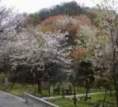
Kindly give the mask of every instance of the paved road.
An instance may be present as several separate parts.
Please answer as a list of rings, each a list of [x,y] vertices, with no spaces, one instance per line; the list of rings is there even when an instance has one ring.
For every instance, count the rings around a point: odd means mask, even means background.
[[[30,105],[27,105],[24,100],[20,98],[7,93],[0,91],[0,107],[30,107]]]

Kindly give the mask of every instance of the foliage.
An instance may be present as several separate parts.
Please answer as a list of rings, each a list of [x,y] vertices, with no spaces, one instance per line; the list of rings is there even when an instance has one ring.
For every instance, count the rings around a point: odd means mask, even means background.
[[[59,82],[60,82],[60,83],[64,81],[66,77],[66,74],[60,69],[62,68],[61,65],[60,65],[56,63],[50,62],[45,65],[45,70],[47,73],[47,75],[48,79],[46,79],[50,82],[48,83],[55,84]]]

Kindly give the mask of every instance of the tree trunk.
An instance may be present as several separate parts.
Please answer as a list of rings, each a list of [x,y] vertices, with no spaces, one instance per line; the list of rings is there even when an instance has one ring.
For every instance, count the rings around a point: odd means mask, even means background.
[[[88,81],[87,83],[86,81],[86,86],[85,99],[83,100],[87,101],[88,99],[89,87]]]
[[[114,81],[114,85],[115,91],[116,101],[117,107],[118,107],[118,89],[117,78],[115,74],[113,79]]]
[[[117,62],[118,64],[117,59],[117,53],[116,48],[118,48],[117,39],[118,41],[118,33],[117,26],[115,29],[111,29],[110,34],[111,32],[111,36],[112,48],[112,63],[111,68],[112,76],[114,84],[115,91],[116,101],[116,107],[118,107],[118,82],[117,75],[118,77],[117,72],[117,70],[116,72],[117,68]],[[116,39],[114,41],[114,37],[115,35]]]
[[[76,87],[74,85],[74,95],[73,99],[74,107],[77,107],[77,102],[76,91]]]
[[[41,81],[42,80],[38,79],[38,93],[42,94],[42,90]]]
[[[50,97],[51,94],[51,90],[50,92],[51,88],[49,84],[48,89],[48,93]]]
[[[113,51],[113,55],[112,66],[112,70],[111,68],[112,72],[112,76],[114,84],[115,91],[116,101],[117,107],[118,107],[118,84],[117,73],[116,68],[117,70],[117,65],[115,61],[116,59],[115,60],[116,56],[115,49]]]
[[[105,107],[105,104],[107,96],[107,91],[105,87],[105,92],[103,102],[103,107]]]

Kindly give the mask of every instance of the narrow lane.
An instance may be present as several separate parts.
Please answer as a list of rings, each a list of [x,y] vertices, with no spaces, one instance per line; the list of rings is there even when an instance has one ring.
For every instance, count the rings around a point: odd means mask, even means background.
[[[11,95],[11,94],[0,91],[0,107],[30,107],[30,105],[27,105],[23,99],[22,98]]]

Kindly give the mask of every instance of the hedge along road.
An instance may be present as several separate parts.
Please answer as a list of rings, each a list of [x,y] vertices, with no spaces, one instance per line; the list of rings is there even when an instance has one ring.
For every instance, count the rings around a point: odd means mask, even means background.
[[[31,107],[31,105],[28,105],[24,102],[26,101],[22,99],[22,98],[14,96],[8,93],[0,91],[0,107]]]

